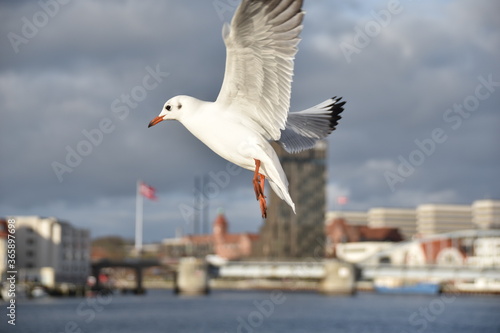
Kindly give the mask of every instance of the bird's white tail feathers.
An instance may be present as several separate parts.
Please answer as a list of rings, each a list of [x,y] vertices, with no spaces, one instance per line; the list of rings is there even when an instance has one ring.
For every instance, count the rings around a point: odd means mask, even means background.
[[[288,181],[285,173],[281,166],[281,164],[277,155],[273,148],[269,144],[269,149],[265,149],[266,154],[266,158],[261,160],[262,164],[263,173],[268,177],[269,183],[273,191],[292,208],[293,212],[296,213],[295,209],[295,205],[289,193],[288,188]]]
[[[295,209],[295,205],[293,201],[290,196],[287,188],[282,188],[282,184],[278,184],[274,182],[271,180],[269,180],[269,183],[273,191],[292,208],[293,212],[296,213]]]
[[[279,142],[286,151],[290,153],[296,153],[314,147],[316,143],[329,135],[336,127],[341,117],[340,115],[343,111],[345,102],[340,98],[334,97],[309,109],[298,112],[289,113],[287,119],[286,128],[282,130]],[[266,154],[261,158],[263,171],[268,177],[269,182],[272,189],[280,198],[288,203],[295,213],[295,206],[290,196],[288,189],[288,181],[282,167],[278,157],[273,148],[270,145],[266,147],[262,146]]]

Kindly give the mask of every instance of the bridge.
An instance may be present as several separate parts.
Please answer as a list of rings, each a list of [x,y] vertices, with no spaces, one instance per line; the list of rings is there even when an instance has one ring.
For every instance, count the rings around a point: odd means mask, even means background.
[[[220,265],[213,269],[212,278],[223,280],[251,280],[255,282],[260,280],[267,280],[267,283],[262,284],[262,281],[256,284],[252,283],[253,286],[269,287],[269,281],[294,281],[291,288],[295,288],[295,283],[299,282],[303,287],[305,282],[310,289],[311,285],[323,293],[330,294],[352,294],[355,290],[355,284],[356,274],[354,265],[336,260],[328,259],[312,260],[308,261],[241,261],[227,262]],[[282,283],[278,283],[277,288],[285,287]]]
[[[296,262],[248,261],[240,262],[229,262],[219,268],[217,276],[223,278],[247,278],[251,279],[260,278],[274,279],[279,278],[293,278],[316,279],[320,279],[324,278],[326,273],[323,261],[300,262]]]
[[[355,266],[359,269],[361,279],[365,279],[370,280],[382,276],[386,277],[420,279],[427,279],[440,281],[457,279],[466,280],[481,278],[500,279],[500,267],[489,267],[445,266],[430,265],[420,266],[410,266],[383,264],[374,265],[359,264]],[[326,261],[321,260],[312,262],[259,262],[255,261],[245,262],[231,262],[219,267],[216,277],[223,278],[260,279],[303,279],[320,280],[325,278],[327,273],[325,266]]]
[[[135,270],[136,280],[136,286],[132,291],[137,294],[142,294],[146,291],[143,287],[143,269],[150,267],[159,266],[162,264],[156,259],[127,259],[122,261],[118,261],[108,260],[105,259],[91,264],[92,274],[96,279],[96,283],[93,287],[93,289],[98,290],[104,289],[104,287],[99,280],[100,271],[104,268],[118,267],[123,268],[131,268]]]

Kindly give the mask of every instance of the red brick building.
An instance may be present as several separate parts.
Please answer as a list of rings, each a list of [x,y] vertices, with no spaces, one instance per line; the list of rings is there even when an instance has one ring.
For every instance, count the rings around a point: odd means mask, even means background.
[[[214,254],[229,260],[234,260],[251,256],[253,244],[259,239],[259,234],[249,233],[243,233],[233,234],[229,233],[229,224],[224,214],[220,212],[213,224],[212,234],[202,235],[189,235],[176,239],[172,239],[164,240],[163,245],[163,255],[172,258],[187,256],[203,257],[210,254]]]
[[[386,227],[372,228],[365,225],[349,225],[346,220],[341,218],[330,220],[325,227],[325,232],[327,239],[326,254],[329,256],[335,256],[335,246],[342,243],[361,242],[398,242],[404,240],[398,228]]]
[[[228,228],[229,230],[228,222],[223,214],[219,214],[215,220],[213,226],[214,248],[215,254],[226,259],[232,260],[251,256],[253,243],[259,239],[259,235],[251,233],[230,234]]]

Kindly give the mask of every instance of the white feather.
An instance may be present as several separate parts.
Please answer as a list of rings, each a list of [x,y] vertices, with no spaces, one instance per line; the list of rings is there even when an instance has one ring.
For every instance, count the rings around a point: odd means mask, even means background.
[[[303,11],[301,10],[302,0],[291,0],[257,1],[243,0],[236,12],[229,30],[227,25],[222,29],[227,51],[226,70],[222,87],[216,102],[226,106],[234,112],[245,118],[245,123],[253,128],[269,140],[278,140],[285,126],[290,104],[291,85],[293,73],[294,59],[300,39],[299,35],[302,29]]]

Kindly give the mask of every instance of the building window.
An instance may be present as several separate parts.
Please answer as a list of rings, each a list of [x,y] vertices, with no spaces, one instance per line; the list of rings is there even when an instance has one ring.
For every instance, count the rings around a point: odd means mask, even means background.
[[[379,260],[379,263],[382,264],[391,264],[391,260],[390,257],[384,256],[385,257],[381,257]]]

